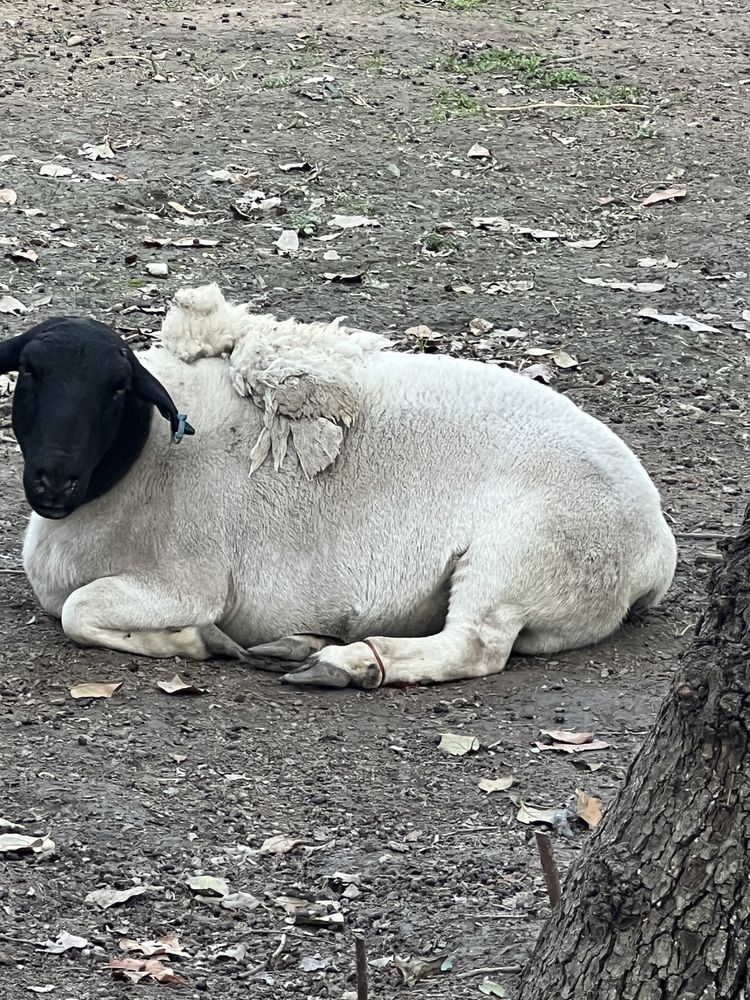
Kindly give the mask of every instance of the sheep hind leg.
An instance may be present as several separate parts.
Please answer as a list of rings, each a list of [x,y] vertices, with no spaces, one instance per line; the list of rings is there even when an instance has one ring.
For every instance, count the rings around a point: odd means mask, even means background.
[[[74,591],[66,600],[61,615],[63,629],[68,637],[80,646],[108,648],[137,655],[158,658],[179,656],[202,661],[215,656],[246,659],[245,650],[217,627],[212,620],[219,617],[220,609],[205,607],[200,599],[176,593],[167,583],[124,575],[101,578]]]
[[[285,675],[280,679],[288,684],[340,687],[352,686],[370,689],[385,685],[429,684],[482,677],[502,671],[512,650],[514,642],[522,626],[522,620],[517,608],[501,607],[475,621],[456,622],[449,619],[443,632],[432,636],[416,638],[371,637],[364,641],[342,646],[329,646],[312,656],[300,670]]]

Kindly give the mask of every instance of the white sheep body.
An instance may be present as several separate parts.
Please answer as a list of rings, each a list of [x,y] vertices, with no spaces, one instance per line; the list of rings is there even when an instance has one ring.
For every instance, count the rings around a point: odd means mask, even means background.
[[[639,461],[615,434],[564,396],[519,375],[471,361],[382,351],[387,342],[374,338],[346,359],[356,374],[355,404],[343,422],[344,436],[332,466],[305,476],[292,449],[279,468],[266,460],[249,475],[252,452],[268,423],[266,411],[237,392],[238,369],[219,356],[185,362],[165,347],[154,347],[139,357],[187,412],[198,433],[178,447],[171,445],[158,417],[138,462],[114,488],[59,522],[31,516],[24,547],[24,565],[40,602],[77,641],[154,655],[207,655],[213,650],[193,632],[214,624],[243,649],[298,633],[332,637],[354,645],[320,653],[360,683],[369,651],[360,640],[376,636],[389,681],[446,679],[501,669],[510,651],[543,652],[595,642],[616,629],[632,606],[656,604],[672,582],[676,545],[661,513],[659,495]],[[253,331],[253,317],[244,312],[219,349],[229,353]],[[407,638],[439,633],[450,610],[441,648],[414,649]],[[128,614],[113,621],[111,606],[125,602]],[[185,641],[169,644],[163,634],[176,628]],[[440,659],[467,660],[462,673]],[[88,584],[114,579],[112,592]],[[299,323],[296,337],[303,346],[306,328]],[[203,354],[219,353],[214,342]]]

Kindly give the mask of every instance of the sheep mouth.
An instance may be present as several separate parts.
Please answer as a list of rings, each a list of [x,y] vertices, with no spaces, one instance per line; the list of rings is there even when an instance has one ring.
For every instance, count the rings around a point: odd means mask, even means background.
[[[50,506],[46,506],[34,502],[31,506],[35,513],[46,519],[57,520],[63,519],[70,515],[75,508],[70,507]]]

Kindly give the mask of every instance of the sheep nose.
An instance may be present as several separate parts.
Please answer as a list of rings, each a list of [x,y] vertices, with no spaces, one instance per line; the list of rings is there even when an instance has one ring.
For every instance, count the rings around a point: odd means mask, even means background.
[[[37,494],[51,500],[67,497],[74,491],[78,481],[78,477],[70,476],[65,473],[42,470],[36,476],[36,490]]]

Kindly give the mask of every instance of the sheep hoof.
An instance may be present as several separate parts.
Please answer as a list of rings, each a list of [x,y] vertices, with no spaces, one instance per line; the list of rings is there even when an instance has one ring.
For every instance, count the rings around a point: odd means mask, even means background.
[[[281,683],[297,685],[311,685],[334,688],[344,688],[350,685],[351,679],[348,673],[341,668],[321,661],[317,661],[308,666],[293,672],[284,674],[281,678]]]
[[[287,636],[276,641],[251,647],[246,651],[250,657],[255,657],[303,663],[312,655],[331,643],[331,639],[312,635],[301,634]]]
[[[209,655],[216,657],[236,659],[247,662],[248,658],[245,650],[238,644],[218,628],[215,624],[204,626],[198,626],[198,632]]]

